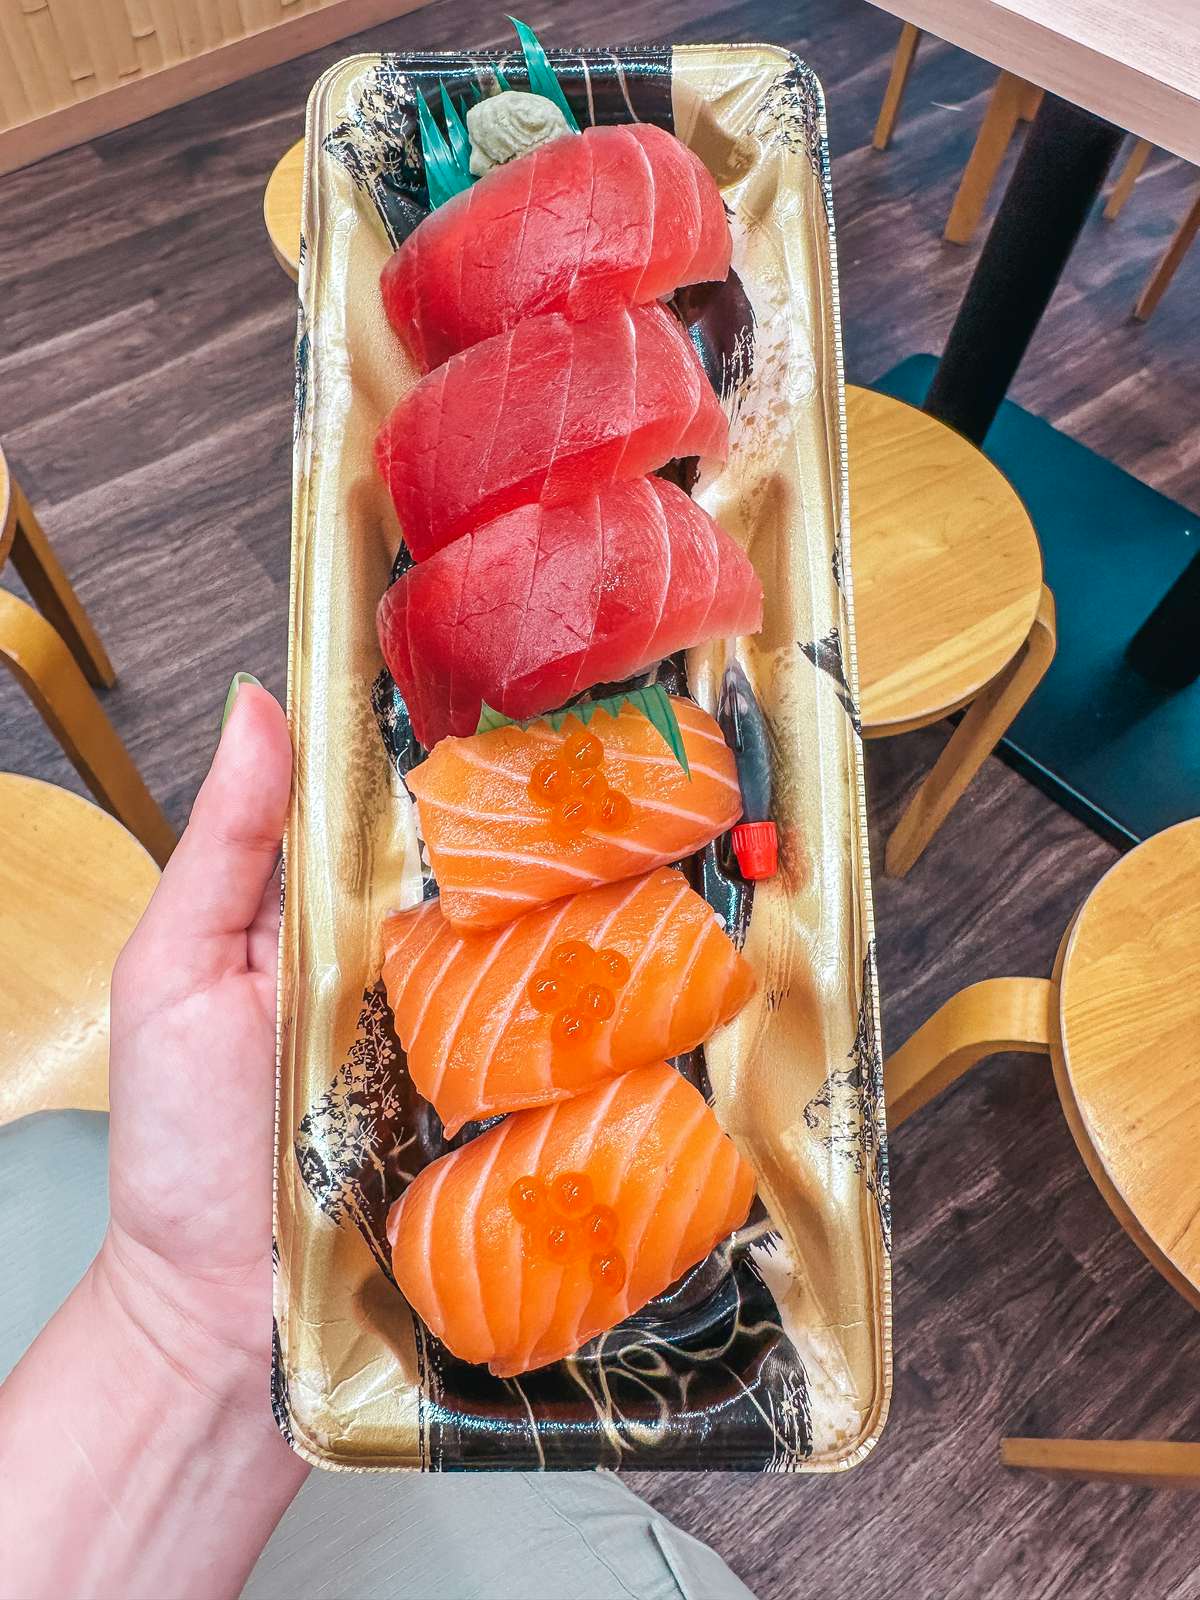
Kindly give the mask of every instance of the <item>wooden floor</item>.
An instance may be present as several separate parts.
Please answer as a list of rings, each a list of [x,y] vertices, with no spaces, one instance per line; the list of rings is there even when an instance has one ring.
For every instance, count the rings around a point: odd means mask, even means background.
[[[320,69],[352,48],[498,42],[508,25],[480,0],[442,0],[421,13],[0,181],[0,438],[104,633],[122,679],[107,703],[158,797],[181,823],[209,757],[231,674],[250,669],[278,692],[284,688],[294,291],[274,263],[260,222],[261,191],[274,159],[300,134],[305,93]],[[1179,1600],[1200,1596],[1191,1504],[1167,1493],[1066,1486],[1003,1472],[996,1462],[1001,1430],[1200,1438],[1200,1322],[1127,1241],[1091,1185],[1060,1116],[1048,1069],[1033,1059],[996,1059],[904,1128],[894,1142],[896,1399],[876,1457],[846,1479],[640,1477],[637,1487],[690,1531],[713,1542],[763,1600],[810,1592],[824,1600],[1040,1600],[1044,1597]],[[784,39],[822,75],[830,103],[848,376],[867,382],[908,352],[939,350],[974,254],[939,242],[954,185],[979,121],[992,70],[938,44],[920,54],[893,151],[881,156],[867,146],[898,26],[860,0],[754,0],[713,9],[685,0],[633,0],[606,12],[609,38]],[[1129,306],[1200,177],[1158,155],[1117,225],[1091,222],[1014,388],[1015,399],[1200,511],[1199,249],[1147,327],[1130,322]],[[990,974],[1047,972],[1062,928],[1114,851],[993,760],[906,883],[876,882],[886,1037],[895,1044],[957,987]],[[870,748],[872,813],[880,840],[946,732],[936,729]],[[68,783],[71,774],[22,700],[0,685],[0,765]],[[525,15],[550,43],[596,39],[594,7],[527,0]]]

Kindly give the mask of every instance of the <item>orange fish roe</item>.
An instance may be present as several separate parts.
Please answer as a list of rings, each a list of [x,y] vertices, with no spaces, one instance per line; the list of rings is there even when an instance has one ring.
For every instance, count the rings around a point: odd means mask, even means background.
[[[582,940],[567,940],[560,943],[551,950],[548,960],[549,970],[563,979],[581,986],[592,978],[595,954],[591,946]]]
[[[576,1251],[576,1242],[570,1229],[561,1225],[555,1225],[547,1234],[545,1240],[545,1252],[551,1261],[561,1263],[567,1261]]]
[[[536,974],[527,987],[528,998],[536,1010],[548,1013],[556,1013],[566,997],[563,983],[552,973],[543,971]]]
[[[551,1040],[557,1046],[570,1048],[585,1043],[592,1035],[596,1025],[592,1018],[566,1007],[556,1015],[551,1027]]]
[[[615,989],[620,989],[628,982],[631,975],[630,964],[619,951],[609,948],[604,948],[596,955],[596,965],[599,970],[598,975],[601,981],[605,981]]]
[[[609,1206],[598,1204],[592,1208],[584,1223],[584,1233],[589,1244],[603,1251],[615,1241],[618,1225],[618,1219],[615,1211]]]
[[[590,1262],[590,1269],[592,1277],[597,1286],[613,1294],[617,1293],[623,1288],[626,1278],[626,1266],[623,1257],[614,1251],[603,1255],[593,1255]]]
[[[593,1192],[591,1180],[586,1173],[571,1171],[562,1172],[554,1181],[550,1190],[554,1206],[567,1216],[575,1217],[589,1211],[592,1205]]]
[[[596,735],[580,729],[564,741],[558,757],[540,760],[532,769],[527,793],[534,804],[552,810],[554,826],[569,835],[577,835],[594,826],[611,832],[626,830],[632,819],[632,807],[626,795],[610,787],[603,773],[604,746]]]
[[[611,990],[599,984],[589,984],[582,989],[575,1002],[577,1008],[585,1014],[602,1022],[611,1018],[615,1010],[615,998]]]
[[[509,1209],[523,1227],[525,1254],[562,1265],[588,1257],[589,1271],[598,1287],[615,1294],[624,1286],[626,1271],[624,1259],[614,1247],[617,1238],[619,1219],[613,1208],[602,1203],[593,1205],[594,1189],[588,1173],[566,1169],[550,1179],[528,1174],[516,1180],[509,1193]],[[547,1218],[547,1202],[552,1214]]]
[[[602,743],[595,735],[584,730],[580,730],[569,738],[563,745],[562,760],[573,770],[581,771],[600,767],[604,759],[604,749]]]
[[[509,1208],[520,1221],[528,1222],[535,1218],[541,1210],[544,1199],[544,1192],[541,1182],[534,1176],[523,1176],[514,1183],[509,1193]]]
[[[582,1044],[591,1038],[598,1024],[608,1021],[616,1013],[616,992],[627,983],[631,975],[630,963],[619,951],[609,948],[597,952],[583,940],[567,940],[556,945],[549,953],[546,966],[535,973],[526,986],[527,997],[534,1009],[553,1016],[551,1038],[556,1047],[569,1048]]]
[[[609,790],[601,800],[598,810],[598,821],[600,826],[611,831],[620,831],[627,828],[632,818],[632,806],[627,796],[619,790]]]

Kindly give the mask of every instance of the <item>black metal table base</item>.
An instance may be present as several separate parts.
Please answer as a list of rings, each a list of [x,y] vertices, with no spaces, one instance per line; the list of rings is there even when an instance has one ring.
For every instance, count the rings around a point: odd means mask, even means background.
[[[1058,282],[1124,135],[1105,120],[1047,93],[1031,127],[952,328],[925,401],[925,410],[981,445]],[[1131,638],[1125,656],[1127,668],[1158,689],[1181,690],[1200,678],[1200,553]],[[1057,596],[1061,613],[1071,597],[1060,588]]]
[[[1034,120],[958,312],[925,403],[925,410],[981,445],[1063,271],[1124,135],[1111,124],[1052,95],[1046,95]]]

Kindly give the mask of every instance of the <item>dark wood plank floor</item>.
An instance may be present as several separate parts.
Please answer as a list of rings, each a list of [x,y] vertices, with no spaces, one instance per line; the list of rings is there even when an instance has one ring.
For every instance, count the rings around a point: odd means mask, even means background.
[[[293,293],[268,252],[259,207],[272,160],[300,133],[306,89],[346,45],[317,54],[0,181],[0,438],[105,635],[122,676],[110,712],[172,818],[181,823],[209,756],[231,673],[251,669],[278,692],[284,688]],[[891,1423],[873,1460],[845,1479],[638,1478],[638,1489],[721,1552],[764,1600],[810,1591],[828,1600],[952,1597],[1196,1600],[1200,1587],[1186,1504],[1170,1494],[1052,1484],[1002,1472],[995,1455],[1002,1430],[1200,1437],[1200,1323],[1118,1229],[1080,1165],[1042,1062],[996,1058],[902,1129],[894,1141],[896,1378]],[[547,40],[779,38],[815,64],[830,99],[848,375],[868,381],[908,352],[939,349],[974,255],[941,243],[939,231],[994,73],[943,44],[922,50],[893,151],[879,156],[867,144],[898,26],[860,0],[752,0],[715,7],[689,0],[632,0],[599,16],[584,0],[527,0],[525,14]],[[1015,398],[1173,496],[1200,509],[1197,250],[1148,327],[1128,320],[1133,297],[1200,177],[1160,154],[1117,225],[1091,222],[1017,380]],[[886,1036],[894,1045],[960,985],[993,974],[1046,972],[1070,913],[1114,857],[1110,848],[993,760],[907,882],[876,881]],[[355,48],[498,42],[507,24],[479,0],[442,0],[353,44]],[[880,840],[946,733],[936,729],[870,748],[872,815]],[[0,765],[70,783],[70,771],[19,696],[0,685]]]

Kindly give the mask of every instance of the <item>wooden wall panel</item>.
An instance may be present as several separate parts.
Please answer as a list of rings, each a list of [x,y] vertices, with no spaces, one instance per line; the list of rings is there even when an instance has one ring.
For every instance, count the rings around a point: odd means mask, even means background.
[[[369,26],[418,8],[425,0],[0,0],[0,174],[118,127]]]

